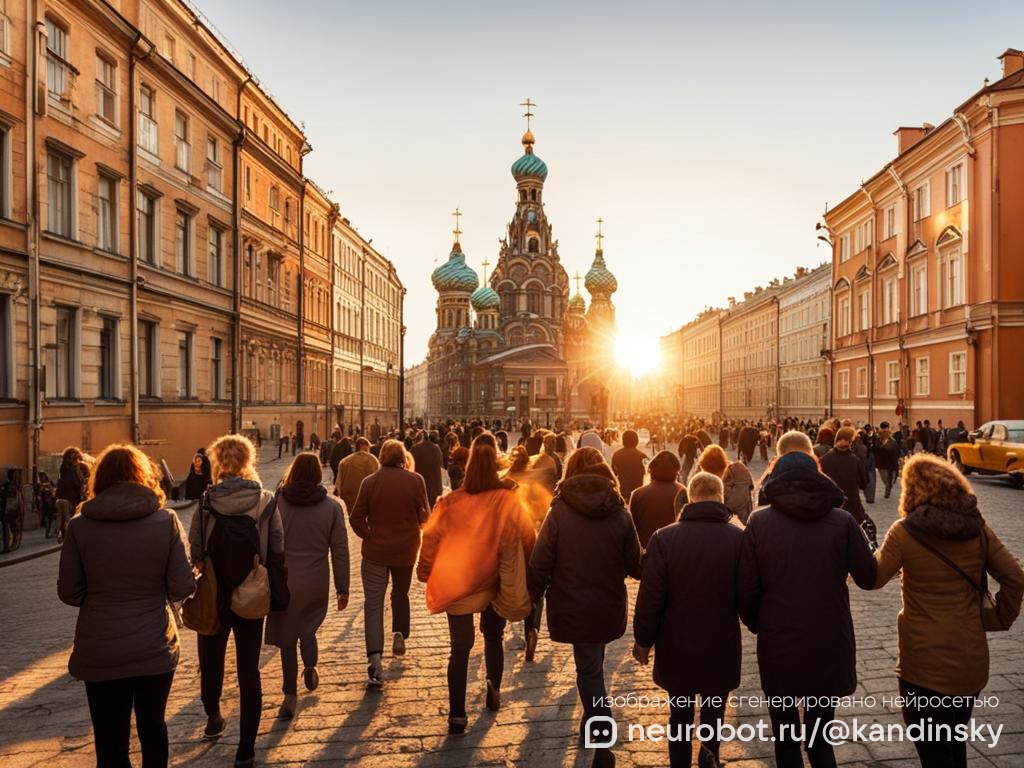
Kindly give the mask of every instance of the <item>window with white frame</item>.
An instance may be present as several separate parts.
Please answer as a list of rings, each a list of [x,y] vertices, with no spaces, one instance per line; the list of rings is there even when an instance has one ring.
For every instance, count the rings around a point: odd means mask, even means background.
[[[223,248],[224,234],[222,230],[211,224],[208,228],[208,281],[214,285],[219,286],[223,286]]]
[[[899,397],[900,369],[898,361],[887,361],[885,365],[886,375],[886,394],[892,397]]]
[[[179,399],[187,399],[195,396],[194,389],[193,332],[178,331],[178,366],[177,391]]]
[[[14,339],[13,304],[12,295],[8,293],[0,293],[0,398],[9,399],[14,398]]]
[[[47,36],[46,50],[47,60],[47,84],[49,96],[66,101],[70,92],[74,69],[68,59],[68,31],[61,25],[52,19],[48,17],[44,20]]]
[[[207,143],[207,184],[208,188],[217,192],[221,192],[223,187],[223,169],[219,141],[217,137],[209,136]]]
[[[0,123],[0,217],[9,218],[11,214],[11,189],[12,185],[11,164],[11,131],[10,126]]]
[[[851,233],[848,232],[841,235],[839,241],[840,263],[848,261],[851,255]]]
[[[10,32],[11,20],[7,12],[7,0],[0,0],[0,63],[9,66],[11,62],[10,58],[11,52]]]
[[[865,331],[869,330],[871,323],[871,292],[869,288],[860,293],[858,298],[859,304],[859,331]]]
[[[926,396],[930,394],[930,361],[929,357],[919,357],[915,359],[915,395],[922,396]]]
[[[141,148],[153,155],[159,155],[158,138],[158,125],[156,118],[155,92],[149,86],[141,85],[140,90],[138,117],[138,143]]]
[[[959,163],[946,170],[945,174],[946,190],[946,206],[950,207],[960,203],[964,197],[965,167],[963,163]]]
[[[99,399],[114,400],[120,398],[119,375],[119,323],[116,318],[104,316],[102,320],[99,339],[99,362],[97,395]]]
[[[280,192],[278,186],[272,186],[270,190],[269,203],[271,209],[275,212],[279,210],[280,202]]]
[[[874,219],[869,219],[860,225],[860,246],[859,250],[865,250],[872,247],[874,235]]]
[[[117,118],[117,81],[116,76],[117,70],[115,61],[103,54],[97,52],[96,65],[96,112],[99,117],[112,125],[116,124]]]
[[[137,339],[139,394],[144,397],[151,398],[159,397],[160,393],[159,368],[159,331],[157,323],[149,320],[140,320],[138,324]]]
[[[839,399],[844,400],[849,399],[850,395],[850,373],[848,369],[837,371],[837,395]]]
[[[838,298],[837,307],[837,334],[840,338],[851,334],[851,305],[849,292],[847,291]]]
[[[957,246],[944,252],[942,257],[944,278],[944,308],[954,307],[964,303],[963,261],[961,248]]]
[[[882,321],[883,325],[887,325],[896,322],[898,313],[898,306],[897,279],[894,273],[883,278],[882,285]]]
[[[118,253],[118,179],[101,171],[97,177],[97,245],[99,249],[112,253]]]
[[[928,312],[927,264],[922,258],[918,263],[912,265],[910,269],[910,295],[911,303],[910,312],[911,316],[918,316]]]
[[[856,370],[856,396],[859,398],[867,397],[867,367],[858,367]]]
[[[175,164],[178,169],[186,172],[190,172],[190,164],[191,158],[189,136],[189,117],[182,111],[176,109],[175,116]]]
[[[222,400],[225,396],[225,380],[224,373],[225,369],[224,352],[224,342],[222,338],[213,337],[211,340],[211,370],[210,377],[211,399],[216,400]]]
[[[158,199],[149,193],[139,190],[137,200],[137,254],[140,261],[151,264],[157,264],[157,227],[156,223]]]
[[[883,239],[888,239],[897,235],[897,205],[894,201],[883,209]]]
[[[930,182],[925,182],[913,190],[913,203],[914,221],[919,221],[930,216]]]
[[[192,242],[192,216],[185,210],[177,209],[175,220],[175,246],[176,268],[177,272],[185,276],[193,275]]]
[[[966,352],[954,352],[949,354],[948,389],[949,394],[962,394],[966,392],[967,386],[967,367]]]
[[[78,397],[79,324],[79,309],[74,307],[58,306],[55,311],[55,323],[52,342],[47,345],[45,351],[45,391],[47,399],[72,399]]]
[[[74,161],[72,157],[48,147],[47,152],[47,180],[48,208],[47,231],[69,238],[73,236],[74,196],[73,187],[73,173]]]

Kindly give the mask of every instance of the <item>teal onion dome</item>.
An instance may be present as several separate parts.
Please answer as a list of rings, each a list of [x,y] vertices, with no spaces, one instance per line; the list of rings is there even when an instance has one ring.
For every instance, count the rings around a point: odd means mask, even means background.
[[[577,292],[568,302],[568,310],[583,313],[586,309],[586,303],[583,297]]]
[[[546,163],[533,153],[534,136],[531,131],[527,131],[522,138],[522,142],[525,152],[511,167],[511,173],[517,181],[527,178],[536,178],[543,182],[547,178],[548,171]]]
[[[496,291],[489,286],[484,285],[474,291],[470,298],[471,306],[478,312],[497,309],[500,305],[500,299]]]
[[[458,242],[456,242],[447,261],[434,270],[431,277],[433,285],[438,292],[456,291],[469,293],[475,291],[479,285],[479,280],[475,271],[466,264],[466,258]]]
[[[591,295],[599,294],[613,294],[617,289],[617,279],[608,269],[605,263],[602,250],[597,250],[592,266],[585,276],[584,284]]]

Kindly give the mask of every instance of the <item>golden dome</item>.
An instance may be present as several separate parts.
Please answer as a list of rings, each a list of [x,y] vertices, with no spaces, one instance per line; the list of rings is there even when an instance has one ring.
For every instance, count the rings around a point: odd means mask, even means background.
[[[521,142],[526,149],[527,147],[527,152],[535,143],[535,139],[534,135],[531,130],[528,129],[522,136]]]

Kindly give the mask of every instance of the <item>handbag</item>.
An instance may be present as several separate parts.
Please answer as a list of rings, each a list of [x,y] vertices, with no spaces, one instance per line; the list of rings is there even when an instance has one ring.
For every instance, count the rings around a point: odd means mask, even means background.
[[[260,619],[265,617],[270,613],[271,596],[270,583],[267,568],[261,563],[257,554],[253,559],[253,568],[245,579],[236,587],[231,596],[231,610],[239,617],[249,619]]]
[[[516,622],[524,619],[532,612],[533,606],[527,586],[527,569],[524,551],[521,541],[517,541],[514,549],[515,553],[511,563],[511,578],[499,579],[498,590],[492,604],[498,615],[509,621]]]
[[[220,628],[217,581],[212,561],[207,553],[203,560],[196,578],[196,591],[182,602],[181,610],[182,620],[185,626],[201,635],[213,635],[218,633]],[[205,552],[206,542],[205,518],[206,497],[205,493],[196,512],[200,515],[201,537]]]
[[[977,582],[958,565],[948,557],[926,541],[909,526],[904,523],[904,530],[918,543],[959,574],[979,594],[979,617],[983,630],[987,632],[1007,631],[1008,627],[1004,626],[998,615],[997,605],[988,587],[987,561],[988,557],[988,539],[983,527],[981,533],[981,538],[983,558],[981,577]]]

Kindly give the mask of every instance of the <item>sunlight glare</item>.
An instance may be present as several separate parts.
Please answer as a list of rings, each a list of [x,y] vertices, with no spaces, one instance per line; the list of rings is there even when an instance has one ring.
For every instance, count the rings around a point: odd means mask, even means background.
[[[656,337],[643,336],[625,333],[616,338],[615,352],[616,360],[620,366],[625,367],[635,378],[656,371],[661,365],[661,353],[660,340]]]

